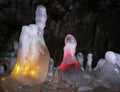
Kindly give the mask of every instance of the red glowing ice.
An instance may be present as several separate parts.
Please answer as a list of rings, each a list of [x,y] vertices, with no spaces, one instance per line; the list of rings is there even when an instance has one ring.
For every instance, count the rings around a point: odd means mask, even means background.
[[[75,52],[75,51],[77,44],[76,40],[72,35],[68,34],[65,39],[64,53],[63,61],[62,62],[60,66],[60,70],[63,71],[71,70],[76,68],[80,68],[80,65],[78,61],[76,61]]]

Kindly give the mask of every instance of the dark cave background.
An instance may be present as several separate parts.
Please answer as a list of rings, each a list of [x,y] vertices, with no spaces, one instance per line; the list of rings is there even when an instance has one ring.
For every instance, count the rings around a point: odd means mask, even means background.
[[[79,51],[83,53],[85,58],[85,63],[87,59],[87,57],[86,59],[88,53],[92,53],[93,55],[93,67],[95,66],[98,60],[98,59],[103,58],[106,51],[111,50],[117,53],[120,53],[120,43],[119,45],[120,37],[120,1],[118,0],[0,0],[0,55],[2,56],[3,51],[4,52],[9,52],[13,51],[13,42],[15,41],[19,41],[19,38],[21,30],[22,25],[26,25],[34,23],[35,14],[35,10],[37,6],[41,4],[46,6],[47,10],[48,18],[46,25],[46,27],[44,33],[44,37],[51,56],[54,60],[56,66],[59,65],[62,60],[63,54],[64,39],[66,35],[70,33],[71,34],[76,38],[77,42],[76,55]]]

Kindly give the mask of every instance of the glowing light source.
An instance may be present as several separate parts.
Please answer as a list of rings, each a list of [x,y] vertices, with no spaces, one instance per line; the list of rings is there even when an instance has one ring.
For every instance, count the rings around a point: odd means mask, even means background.
[[[18,65],[16,65],[17,69],[16,67],[16,72],[17,74],[20,70],[20,66]]]

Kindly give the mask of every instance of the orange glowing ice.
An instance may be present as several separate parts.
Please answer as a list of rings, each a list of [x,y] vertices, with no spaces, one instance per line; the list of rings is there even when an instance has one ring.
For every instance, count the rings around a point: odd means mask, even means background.
[[[21,85],[25,85],[32,86],[40,84],[44,82],[46,78],[48,71],[50,57],[49,52],[44,41],[43,34],[44,29],[47,16],[46,13],[46,8],[43,6],[38,6],[36,12],[36,24],[31,24],[27,26],[24,26],[22,27],[22,31],[20,36],[19,45],[20,45],[19,48],[17,58],[16,64],[13,70],[8,78],[5,79],[12,79],[14,80]]]

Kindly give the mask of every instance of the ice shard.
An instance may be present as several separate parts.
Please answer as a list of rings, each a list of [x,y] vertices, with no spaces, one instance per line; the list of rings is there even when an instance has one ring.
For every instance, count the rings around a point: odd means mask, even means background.
[[[60,66],[60,70],[64,71],[73,69],[74,68],[80,68],[80,64],[79,63],[76,59],[76,56],[75,55],[77,43],[75,38],[70,34],[68,34],[65,39],[64,53],[63,60]]]
[[[14,81],[23,86],[25,85],[30,86],[34,86],[43,83],[45,81],[47,73],[48,73],[49,63],[50,59],[49,52],[44,41],[43,35],[44,31],[45,24],[47,19],[46,10],[47,9],[43,6],[38,6],[36,10],[36,16],[35,21],[36,19],[36,24],[31,24],[27,26],[23,26],[19,41],[19,48],[18,52],[17,59],[15,66],[13,70],[8,78],[3,79],[4,81],[8,79],[14,80]]]

